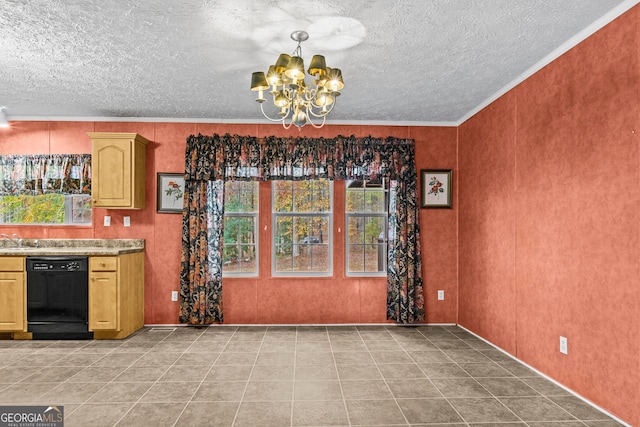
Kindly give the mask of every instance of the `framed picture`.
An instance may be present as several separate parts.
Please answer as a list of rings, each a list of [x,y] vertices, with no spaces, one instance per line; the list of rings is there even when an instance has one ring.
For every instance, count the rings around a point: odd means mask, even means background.
[[[421,187],[420,204],[421,208],[452,208],[452,169],[429,169],[420,171],[420,179]]]
[[[157,173],[157,213],[182,213],[183,207],[183,199],[185,187],[184,182],[184,175],[181,173]]]

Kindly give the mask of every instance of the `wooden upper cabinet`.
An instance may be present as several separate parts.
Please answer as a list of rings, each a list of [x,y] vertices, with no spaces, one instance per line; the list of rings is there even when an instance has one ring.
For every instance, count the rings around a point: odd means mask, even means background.
[[[93,206],[99,208],[143,209],[145,205],[145,186],[146,166],[145,162],[146,148],[149,141],[136,133],[102,133],[88,132],[89,136],[92,140],[92,194]]]

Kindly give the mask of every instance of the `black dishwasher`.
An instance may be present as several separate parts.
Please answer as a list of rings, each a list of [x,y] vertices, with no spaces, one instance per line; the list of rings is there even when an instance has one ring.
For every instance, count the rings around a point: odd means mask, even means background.
[[[27,316],[28,332],[32,333],[32,339],[93,339],[93,333],[88,331],[88,258],[80,256],[54,256],[50,257],[26,257],[27,287]]]

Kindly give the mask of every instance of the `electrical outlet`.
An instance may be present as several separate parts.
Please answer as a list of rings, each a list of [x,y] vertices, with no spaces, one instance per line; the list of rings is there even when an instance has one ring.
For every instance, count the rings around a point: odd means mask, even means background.
[[[109,227],[111,224],[111,217],[109,216],[105,216],[104,219],[104,225],[105,227]]]
[[[560,352],[564,354],[568,354],[568,341],[566,337],[560,336]]]
[[[440,300],[444,300],[444,290],[438,290],[437,295],[437,299]]]
[[[130,227],[131,223],[130,222],[130,217],[128,216],[124,216],[123,219],[123,223],[124,227]]]
[[[171,296],[171,301],[178,301],[178,291],[172,291]]]

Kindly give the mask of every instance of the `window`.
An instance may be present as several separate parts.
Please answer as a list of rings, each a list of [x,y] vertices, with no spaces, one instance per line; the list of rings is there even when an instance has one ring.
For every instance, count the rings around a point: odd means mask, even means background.
[[[387,260],[388,210],[389,196],[387,179],[366,181],[346,181],[346,203],[345,207],[347,228],[346,244],[347,248],[347,275],[385,275]]]
[[[257,231],[259,204],[258,182],[250,181],[225,181],[224,218],[223,266],[222,270],[224,276],[254,276],[258,274],[258,261]]]
[[[0,196],[0,224],[43,225],[90,225],[92,221],[91,196],[86,194],[76,195],[52,194]]]
[[[273,274],[281,276],[285,275],[322,276],[331,275],[332,269],[331,262],[332,184],[330,180],[320,179],[316,180],[292,181],[273,181],[272,186],[273,202],[273,228],[274,232],[272,249],[273,255]]]

